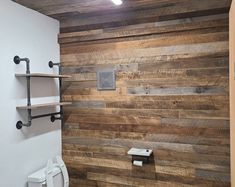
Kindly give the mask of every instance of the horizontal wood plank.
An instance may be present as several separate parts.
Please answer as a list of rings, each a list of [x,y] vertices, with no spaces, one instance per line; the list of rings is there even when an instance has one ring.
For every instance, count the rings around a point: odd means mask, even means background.
[[[63,101],[74,102],[71,106],[65,107],[65,125],[62,132],[63,144],[63,156],[68,168],[74,186],[112,186],[116,187],[141,186],[175,186],[230,187],[230,144],[229,109],[228,16],[228,8],[231,0],[202,1],[184,0],[138,1],[135,8],[121,11],[110,9],[111,13],[106,12],[101,14],[83,14],[84,9],[79,7],[80,14],[75,12],[64,14],[60,5],[54,16],[63,15],[59,40],[61,48],[62,73],[72,76],[62,82]],[[110,91],[97,91],[97,70],[114,69],[116,76],[116,90]],[[153,149],[153,154],[149,164],[139,167],[132,166],[131,157],[126,153],[132,147]],[[69,7],[65,6],[68,11],[74,11],[79,2],[71,2],[74,6]],[[123,3],[127,7],[133,3],[127,0]],[[142,8],[137,8],[140,2]],[[87,7],[87,11],[92,10]]]

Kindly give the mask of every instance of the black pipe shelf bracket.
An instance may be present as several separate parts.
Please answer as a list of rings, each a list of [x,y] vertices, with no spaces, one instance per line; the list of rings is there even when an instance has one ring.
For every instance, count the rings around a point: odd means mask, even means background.
[[[51,116],[51,121],[54,122],[54,121],[59,119],[60,120],[61,120],[62,127],[64,127],[64,114],[63,105],[60,105],[60,116],[59,118],[54,115]],[[61,64],[59,63],[54,63],[51,61],[49,61],[48,66],[51,68],[55,67],[53,66],[58,66],[59,75],[63,74],[62,73]],[[59,82],[59,90],[60,96],[59,94],[60,100],[61,103],[62,101],[62,80],[60,77]],[[67,77],[69,78],[72,76]]]
[[[27,105],[25,106],[15,107],[18,109],[26,109],[28,116],[27,114],[28,119],[26,124],[21,121],[17,121],[16,126],[17,129],[21,129],[23,126],[26,127],[30,127],[32,124],[32,120],[35,119],[46,117],[51,117],[51,122],[53,122],[56,120],[61,120],[62,124],[62,126],[64,125],[63,114],[64,114],[63,110],[63,106],[73,104],[69,102],[62,102],[61,85],[62,87],[62,78],[70,78],[70,76],[66,75],[61,75],[61,68],[60,63],[53,63],[51,60],[48,65],[51,69],[55,65],[59,67],[59,75],[53,74],[33,73],[32,75],[30,72],[30,62],[29,58],[20,58],[19,56],[15,56],[13,60],[15,64],[19,65],[22,61],[26,63],[26,74],[16,74],[16,77],[26,77],[27,83]],[[31,80],[31,77],[51,78],[59,78],[59,84],[60,98],[60,102],[56,103],[50,103],[35,105],[31,105],[31,88],[30,84]],[[32,116],[32,109],[46,108],[50,107],[54,107],[55,106],[60,106],[60,111],[58,112]]]

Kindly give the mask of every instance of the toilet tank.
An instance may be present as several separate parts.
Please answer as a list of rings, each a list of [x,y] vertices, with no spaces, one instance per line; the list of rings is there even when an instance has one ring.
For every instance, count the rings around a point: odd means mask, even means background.
[[[28,187],[47,187],[46,180],[46,172],[47,168],[45,167],[34,173],[29,176],[28,177]],[[53,181],[54,187],[64,187],[64,181],[63,176],[61,171],[58,167],[54,167],[52,171]]]

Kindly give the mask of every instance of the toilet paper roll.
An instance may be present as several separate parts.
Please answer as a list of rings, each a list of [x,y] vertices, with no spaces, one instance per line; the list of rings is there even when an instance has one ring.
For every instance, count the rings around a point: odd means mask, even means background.
[[[139,161],[135,160],[133,161],[133,165],[141,167],[143,166],[143,161]]]

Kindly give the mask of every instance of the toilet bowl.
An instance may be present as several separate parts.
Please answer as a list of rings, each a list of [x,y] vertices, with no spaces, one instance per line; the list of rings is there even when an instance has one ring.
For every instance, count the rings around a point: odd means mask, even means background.
[[[67,169],[61,157],[57,156],[59,157],[56,157],[56,161],[54,164],[52,160],[48,160],[47,165],[46,167],[41,169],[34,173],[29,176],[28,177],[28,187],[69,187],[69,179]]]

